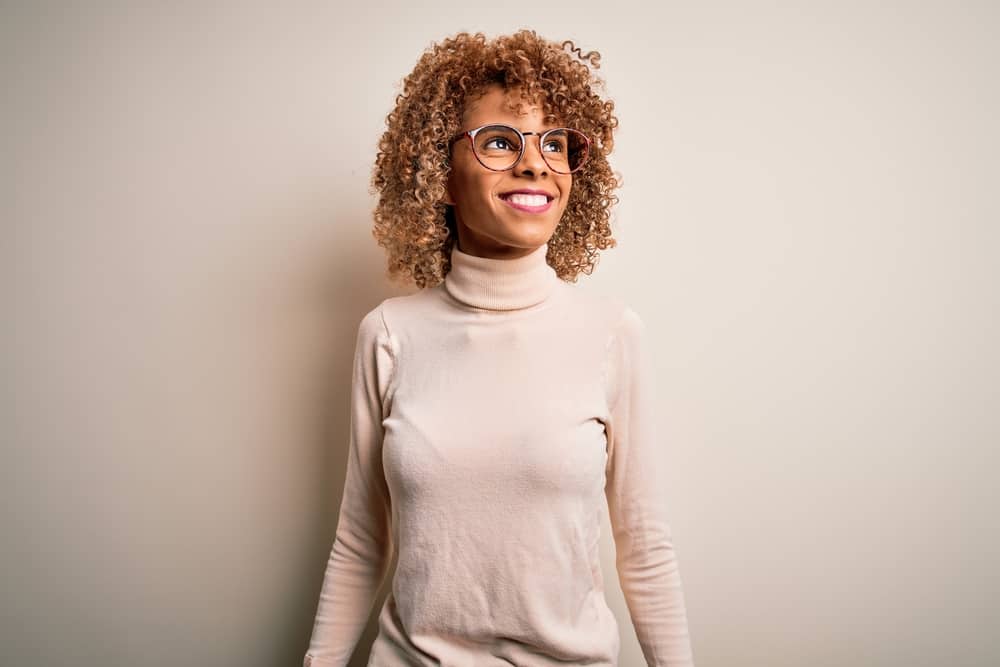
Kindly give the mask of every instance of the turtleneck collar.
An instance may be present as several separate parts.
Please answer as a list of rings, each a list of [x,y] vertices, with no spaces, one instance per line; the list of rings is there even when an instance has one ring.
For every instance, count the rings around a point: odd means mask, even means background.
[[[525,256],[513,259],[498,259],[475,256],[459,250],[457,241],[451,250],[451,268],[444,281],[444,287],[451,296],[469,306],[500,311],[526,308],[540,303],[551,294],[560,280],[555,270],[546,261],[548,243],[544,244]]]

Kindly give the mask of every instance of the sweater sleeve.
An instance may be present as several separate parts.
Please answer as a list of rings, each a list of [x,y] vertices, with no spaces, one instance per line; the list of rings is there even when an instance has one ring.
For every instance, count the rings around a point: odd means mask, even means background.
[[[376,595],[387,573],[392,551],[391,504],[382,464],[384,398],[394,362],[389,336],[383,319],[381,305],[368,313],[360,323],[357,334],[353,365],[348,456],[346,478],[335,536],[322,584],[316,616],[304,663],[304,667],[344,667],[348,662],[369,618]]]
[[[609,452],[605,490],[615,545],[618,577],[643,654],[649,667],[690,667],[694,665],[678,563],[665,511],[663,488],[664,478],[658,474],[659,461],[664,443],[659,436],[652,362],[645,325],[635,311],[627,307],[609,342],[608,380],[610,415],[608,433]]]

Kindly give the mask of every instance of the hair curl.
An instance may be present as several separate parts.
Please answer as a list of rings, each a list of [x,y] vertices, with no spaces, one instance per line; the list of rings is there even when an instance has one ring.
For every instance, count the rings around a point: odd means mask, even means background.
[[[459,33],[429,47],[404,81],[394,109],[386,116],[387,129],[381,137],[371,183],[380,198],[374,212],[373,236],[387,252],[389,279],[427,287],[440,283],[449,271],[451,250],[458,238],[452,207],[443,203],[449,172],[449,139],[460,130],[465,104],[492,84],[520,92],[524,98],[541,107],[546,121],[564,123],[588,134],[593,142],[587,164],[574,176],[570,197],[563,215],[548,244],[547,261],[561,279],[574,282],[580,272],[591,274],[598,260],[598,251],[617,246],[609,224],[611,207],[619,201],[614,192],[622,183],[606,161],[614,146],[613,131],[618,125],[613,102],[602,98],[597,91],[605,86],[587,64],[595,70],[600,67],[600,54],[595,51],[584,53],[570,40],[559,44],[544,39],[530,29],[489,40],[481,33]]]

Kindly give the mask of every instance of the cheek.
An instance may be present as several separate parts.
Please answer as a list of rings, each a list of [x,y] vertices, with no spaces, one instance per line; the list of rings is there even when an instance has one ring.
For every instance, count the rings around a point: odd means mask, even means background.
[[[560,183],[560,187],[562,203],[563,208],[565,208],[571,195],[572,191],[573,181],[572,176],[567,176],[564,182]]]
[[[448,177],[448,189],[457,201],[473,201],[489,195],[489,186],[483,183],[481,177],[475,174],[471,174],[466,172],[454,171]]]
[[[491,205],[496,184],[496,179],[488,175],[474,175],[466,174],[456,176],[452,181],[451,191],[457,202],[469,207],[479,207]]]

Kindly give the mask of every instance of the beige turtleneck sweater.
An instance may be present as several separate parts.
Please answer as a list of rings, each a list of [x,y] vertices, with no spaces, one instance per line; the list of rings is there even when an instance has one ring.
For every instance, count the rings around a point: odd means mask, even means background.
[[[387,298],[365,316],[359,326],[354,360],[347,476],[336,533],[326,570],[305,667],[346,666],[365,626],[395,549],[399,556],[389,595],[379,612],[379,631],[368,662],[369,667],[440,666],[449,667],[618,665],[619,625],[606,603],[599,554],[600,511],[606,499],[616,550],[618,577],[648,666],[689,667],[693,665],[684,598],[656,462],[667,443],[658,436],[649,340],[637,312],[614,299],[597,296],[559,278],[546,261],[547,244],[526,256],[511,260],[483,258],[452,249],[451,270],[442,284],[407,296]]]

